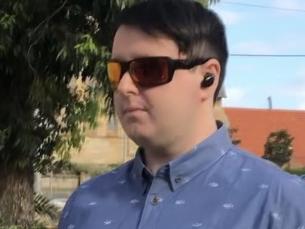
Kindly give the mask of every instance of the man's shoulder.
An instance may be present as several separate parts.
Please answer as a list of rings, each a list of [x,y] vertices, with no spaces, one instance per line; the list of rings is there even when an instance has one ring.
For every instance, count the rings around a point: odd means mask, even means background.
[[[107,200],[109,207],[114,199],[110,197],[115,195],[115,193],[119,193],[122,189],[121,188],[122,182],[126,182],[129,176],[130,172],[132,168],[133,160],[132,161],[127,162],[115,169],[102,175],[97,176],[81,184],[70,196],[67,201],[64,209],[62,215],[59,228],[63,228],[63,225],[66,225],[67,221],[67,215],[77,217],[85,211],[88,211],[88,207],[94,206],[101,202],[105,203]]]
[[[92,178],[89,180],[83,183],[79,188],[83,189],[85,188],[89,188],[105,187],[107,186],[108,188],[112,186],[118,184],[116,183],[120,182],[120,179],[126,179],[126,176],[129,174],[132,167],[133,160],[131,160],[110,171]]]
[[[114,191],[114,189],[118,187],[118,184],[120,184],[120,182],[125,182],[128,178],[130,171],[132,168],[133,160],[131,160],[108,172],[97,176],[90,179],[84,182],[74,191],[70,197],[70,199],[79,198],[82,196],[94,195],[97,193],[103,194]]]
[[[282,190],[291,189],[300,189],[301,192],[305,193],[305,183],[298,176],[290,174],[285,171],[274,163],[268,160],[259,157],[254,154],[242,149],[237,147],[233,147],[228,153],[228,157],[236,157],[235,159],[231,159],[231,163],[235,161],[235,169],[239,171],[244,177],[248,177],[249,182],[258,182],[262,184],[262,187],[275,187],[276,189],[281,188]]]
[[[256,154],[240,148],[238,147],[232,147],[227,153],[227,157],[231,159],[230,160],[235,162],[236,167],[241,167],[241,170],[245,172],[246,171],[250,172],[250,171],[267,173],[271,175],[277,174],[277,173],[281,174],[284,172],[281,168],[271,161],[262,158],[256,155]]]
[[[236,194],[238,199],[242,198],[250,203],[254,196],[256,198],[255,206],[261,206],[261,211],[270,212],[271,218],[275,220],[274,224],[276,228],[293,228],[302,228],[297,225],[305,225],[305,182],[301,180],[301,178],[295,175],[289,174],[273,163],[257,156],[242,149],[233,147],[226,155],[225,160],[226,161],[223,167],[227,167],[231,166],[232,170],[223,172],[223,176],[233,189],[231,192]],[[259,205],[259,201],[261,201],[261,205]]]

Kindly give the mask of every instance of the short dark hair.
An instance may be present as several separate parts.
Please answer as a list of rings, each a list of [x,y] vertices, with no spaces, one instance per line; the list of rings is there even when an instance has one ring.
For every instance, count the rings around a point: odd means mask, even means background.
[[[116,30],[122,25],[133,26],[150,35],[157,36],[161,34],[165,35],[174,40],[178,46],[180,52],[186,54],[189,59],[204,58],[215,58],[220,62],[221,70],[219,82],[214,97],[215,102],[218,94],[224,80],[226,64],[227,63],[228,53],[227,44],[224,25],[217,15],[212,11],[204,7],[199,3],[193,0],[145,0],[126,8],[122,11],[116,25]]]

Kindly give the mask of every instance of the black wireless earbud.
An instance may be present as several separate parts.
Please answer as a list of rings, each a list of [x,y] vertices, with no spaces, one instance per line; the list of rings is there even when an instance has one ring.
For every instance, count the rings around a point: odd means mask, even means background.
[[[201,88],[206,88],[211,86],[214,82],[214,78],[215,78],[213,74],[209,73],[206,73],[202,81],[201,82]]]

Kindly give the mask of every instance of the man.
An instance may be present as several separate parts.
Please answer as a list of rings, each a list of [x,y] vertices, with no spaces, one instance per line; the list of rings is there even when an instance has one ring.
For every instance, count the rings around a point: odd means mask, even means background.
[[[124,10],[119,20],[113,43],[112,58],[108,63],[109,77],[114,89],[115,110],[126,133],[140,147],[134,160],[128,162],[112,172],[95,178],[82,185],[70,198],[62,214],[59,229],[99,229],[103,228],[184,229],[192,228],[215,229],[305,229],[305,184],[298,178],[284,173],[280,169],[233,146],[225,126],[215,120],[213,113],[213,104],[223,81],[228,53],[223,25],[215,14],[194,1],[188,0],[148,0]]]

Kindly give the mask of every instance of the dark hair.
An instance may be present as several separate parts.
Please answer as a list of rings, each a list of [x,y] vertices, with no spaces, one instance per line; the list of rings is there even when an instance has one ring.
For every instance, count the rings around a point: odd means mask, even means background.
[[[218,86],[214,95],[214,100],[215,102],[224,79],[226,65],[228,54],[224,25],[217,15],[212,11],[203,7],[201,4],[192,0],[146,0],[124,9],[117,21],[116,29],[122,25],[133,26],[150,35],[155,36],[163,34],[174,40],[178,46],[180,52],[185,53],[189,59],[204,58],[208,58],[212,57],[217,59],[220,63],[221,67],[221,72]]]

